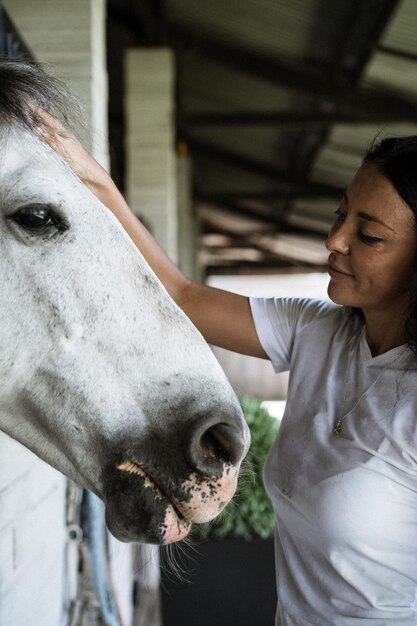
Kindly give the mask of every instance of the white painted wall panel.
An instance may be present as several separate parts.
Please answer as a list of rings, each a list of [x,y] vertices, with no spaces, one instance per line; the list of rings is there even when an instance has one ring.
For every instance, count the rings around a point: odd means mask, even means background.
[[[105,0],[35,0],[4,0],[3,4],[35,57],[48,70],[67,84],[83,105],[87,122],[87,132],[80,131],[85,144],[104,167],[108,168],[107,93],[107,73],[105,63]]]

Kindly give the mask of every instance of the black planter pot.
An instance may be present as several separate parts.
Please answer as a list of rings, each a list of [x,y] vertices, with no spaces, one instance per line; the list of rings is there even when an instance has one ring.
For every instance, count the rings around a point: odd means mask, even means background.
[[[163,566],[162,571],[162,598],[163,626],[274,626],[276,603],[276,594],[273,539],[255,539],[251,541],[235,540],[213,540],[197,544],[194,549],[188,548],[187,555],[184,559],[184,567],[187,571],[187,582],[180,581]]]

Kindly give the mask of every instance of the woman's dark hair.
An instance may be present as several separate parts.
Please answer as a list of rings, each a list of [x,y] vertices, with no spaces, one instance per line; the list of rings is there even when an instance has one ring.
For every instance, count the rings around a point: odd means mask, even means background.
[[[417,136],[386,138],[370,147],[364,156],[363,163],[375,165],[380,171],[392,184],[397,192],[414,214],[414,224],[417,232]],[[408,345],[417,357],[417,249],[416,252],[416,266],[413,283],[411,287],[411,295],[409,308],[406,320],[405,331]]]
[[[28,61],[17,61],[0,57],[0,117],[9,121],[13,120],[18,122],[32,132],[36,131],[38,124],[36,117],[36,108],[41,108],[59,118],[67,128],[72,126],[70,118],[79,117],[79,105],[77,101],[61,81],[49,75],[38,65]]]

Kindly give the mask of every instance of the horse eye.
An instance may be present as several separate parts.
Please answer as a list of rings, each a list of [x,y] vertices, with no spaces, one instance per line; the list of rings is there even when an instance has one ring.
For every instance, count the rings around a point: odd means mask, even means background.
[[[12,217],[13,220],[26,229],[34,231],[43,229],[54,226],[59,228],[61,224],[59,218],[50,209],[43,207],[32,206],[23,208],[16,212]]]

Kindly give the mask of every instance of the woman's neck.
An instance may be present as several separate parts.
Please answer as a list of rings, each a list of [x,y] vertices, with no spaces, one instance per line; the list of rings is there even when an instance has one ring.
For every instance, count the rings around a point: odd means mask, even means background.
[[[371,313],[363,311],[366,322],[366,339],[371,352],[373,356],[377,356],[406,343],[405,323],[403,314],[389,315],[386,312],[382,313]]]

